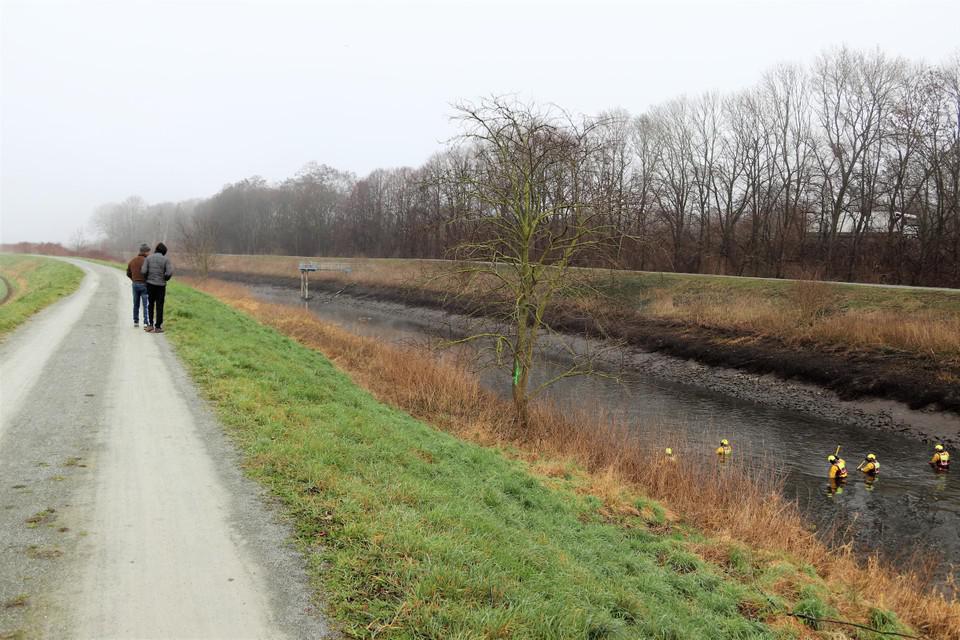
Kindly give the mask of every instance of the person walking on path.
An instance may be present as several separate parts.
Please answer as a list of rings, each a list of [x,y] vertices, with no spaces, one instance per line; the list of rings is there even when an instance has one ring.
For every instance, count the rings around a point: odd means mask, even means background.
[[[148,297],[146,281],[144,276],[141,272],[142,265],[150,250],[147,244],[143,243],[139,246],[139,254],[129,261],[126,272],[127,277],[132,281],[133,307],[133,322],[134,328],[139,328],[140,312],[141,305],[145,328],[151,326],[150,320],[148,314]]]
[[[152,325],[145,328],[146,332],[162,333],[163,318],[165,298],[166,284],[172,276],[173,272],[172,262],[166,257],[167,249],[164,243],[160,242],[156,246],[155,251],[144,260],[141,269],[141,273],[145,278],[149,299],[149,320]]]

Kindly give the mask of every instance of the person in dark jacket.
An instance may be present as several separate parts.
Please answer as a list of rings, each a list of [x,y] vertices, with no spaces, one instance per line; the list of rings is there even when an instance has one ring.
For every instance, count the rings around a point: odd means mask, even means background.
[[[144,243],[139,246],[139,254],[129,261],[125,275],[132,281],[133,307],[133,320],[134,328],[139,327],[140,311],[141,304],[143,311],[143,318],[145,326],[150,326],[148,314],[148,296],[145,278],[141,272],[141,268],[144,261],[150,250],[148,245]]]
[[[173,273],[172,263],[167,256],[167,247],[161,242],[156,245],[155,251],[144,260],[141,269],[141,273],[145,278],[149,299],[149,321],[153,324],[145,328],[146,332],[162,333],[163,317],[165,299],[166,285]]]

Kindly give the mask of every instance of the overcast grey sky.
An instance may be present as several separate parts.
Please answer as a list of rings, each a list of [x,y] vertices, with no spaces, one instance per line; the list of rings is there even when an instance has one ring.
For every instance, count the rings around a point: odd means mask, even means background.
[[[451,101],[512,92],[528,99],[555,102],[574,112],[593,113],[619,106],[635,113],[676,95],[735,89],[753,84],[764,70],[780,61],[810,62],[823,48],[845,44],[938,63],[960,46],[960,3],[955,0],[782,0],[578,1],[306,2],[262,1],[150,2],[133,0],[68,2],[1,0],[2,74],[0,81],[0,240],[66,241],[98,204],[136,194],[151,202],[211,195],[226,183],[257,174],[272,181],[288,177],[310,160],[363,174],[373,168],[420,164],[454,133],[449,120]]]

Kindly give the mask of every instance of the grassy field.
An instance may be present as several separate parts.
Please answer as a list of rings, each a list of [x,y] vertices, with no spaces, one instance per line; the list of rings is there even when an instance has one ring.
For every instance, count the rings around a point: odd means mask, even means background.
[[[629,313],[640,319],[657,319],[693,327],[707,327],[733,332],[736,339],[773,338],[792,344],[821,347],[828,350],[855,348],[899,352],[960,362],[960,291],[940,291],[918,288],[886,288],[860,285],[715,276],[582,269],[574,271],[580,296],[567,301],[597,315],[613,311]],[[315,279],[328,279],[370,286],[425,289],[442,293],[484,292],[483,282],[465,288],[462,280],[441,276],[451,263],[413,260],[316,258],[317,262],[350,266],[351,273],[329,271],[310,275]],[[218,272],[295,277],[300,258],[279,256],[220,256],[214,268]]]
[[[574,269],[585,275],[598,287],[619,298],[644,300],[651,291],[662,289],[684,293],[743,294],[777,298],[785,298],[797,281],[745,277],[597,269]],[[332,267],[343,266],[351,268],[350,277],[362,282],[390,282],[398,284],[439,273],[451,265],[450,261],[436,260],[277,256],[273,255],[223,255],[216,258],[213,269],[217,271],[228,271],[297,277],[297,266],[302,261],[311,261]],[[960,313],[960,290],[941,290],[919,287],[889,287],[833,282],[823,283],[857,308],[914,310],[926,309]],[[320,271],[314,277],[343,277],[335,271]]]
[[[0,336],[7,334],[35,313],[62,297],[71,293],[78,288],[83,276],[82,270],[65,262],[51,259],[11,254],[0,254],[0,272],[11,286],[10,296],[4,304],[0,306]],[[4,296],[0,292],[0,300]]]
[[[247,471],[282,497],[295,523],[296,537],[307,554],[315,584],[348,636],[362,637],[435,638],[685,638],[824,637],[842,627],[797,617],[855,616],[859,623],[886,630],[905,630],[893,613],[865,586],[825,579],[812,564],[791,554],[760,549],[689,526],[658,501],[570,457],[535,454],[503,443],[485,447],[463,439],[479,426],[447,415],[447,427],[462,433],[448,434],[380,401],[357,385],[377,382],[354,370],[354,381],[337,369],[349,361],[369,361],[371,371],[386,363],[368,342],[343,342],[335,368],[325,356],[196,291],[173,284],[168,336],[243,451]],[[435,404],[434,416],[447,411],[441,388],[418,393],[420,406]],[[847,627],[850,637],[873,638],[880,635]],[[446,371],[418,371],[429,384]],[[930,598],[930,616],[942,615],[944,609]]]

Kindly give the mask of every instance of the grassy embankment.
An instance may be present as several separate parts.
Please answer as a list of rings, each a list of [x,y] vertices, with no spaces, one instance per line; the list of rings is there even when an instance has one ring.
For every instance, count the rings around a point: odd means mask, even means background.
[[[83,277],[82,270],[73,265],[58,260],[11,254],[0,254],[0,273],[11,288],[8,299],[0,307],[0,336],[7,334],[37,312],[62,297],[71,293],[77,289]],[[5,297],[0,291],[0,301]]]
[[[295,310],[256,303],[237,289],[220,289],[244,314],[180,286],[171,294],[169,337],[245,452],[249,472],[284,497],[319,588],[350,635],[406,637],[642,637],[687,638],[812,636],[815,628],[846,629],[851,637],[880,637],[870,632],[792,617],[788,613],[849,619],[890,630],[900,628],[889,608],[937,638],[957,632],[957,605],[926,594],[911,577],[897,577],[873,564],[860,568],[847,556],[827,553],[776,493],[736,467],[710,470],[694,482],[675,465],[651,459],[639,440],[622,430],[584,432],[584,426],[540,410],[531,433],[519,434],[504,418],[503,406],[460,369],[423,354],[398,349],[340,331]],[[684,521],[647,495],[674,495],[670,507],[684,513]],[[295,338],[301,345],[252,320],[250,314]],[[353,382],[314,349],[320,349],[353,377]],[[433,423],[429,426],[381,401]],[[743,544],[752,536],[766,544]],[[652,490],[640,490],[644,477]],[[371,389],[380,402],[357,385]]]

